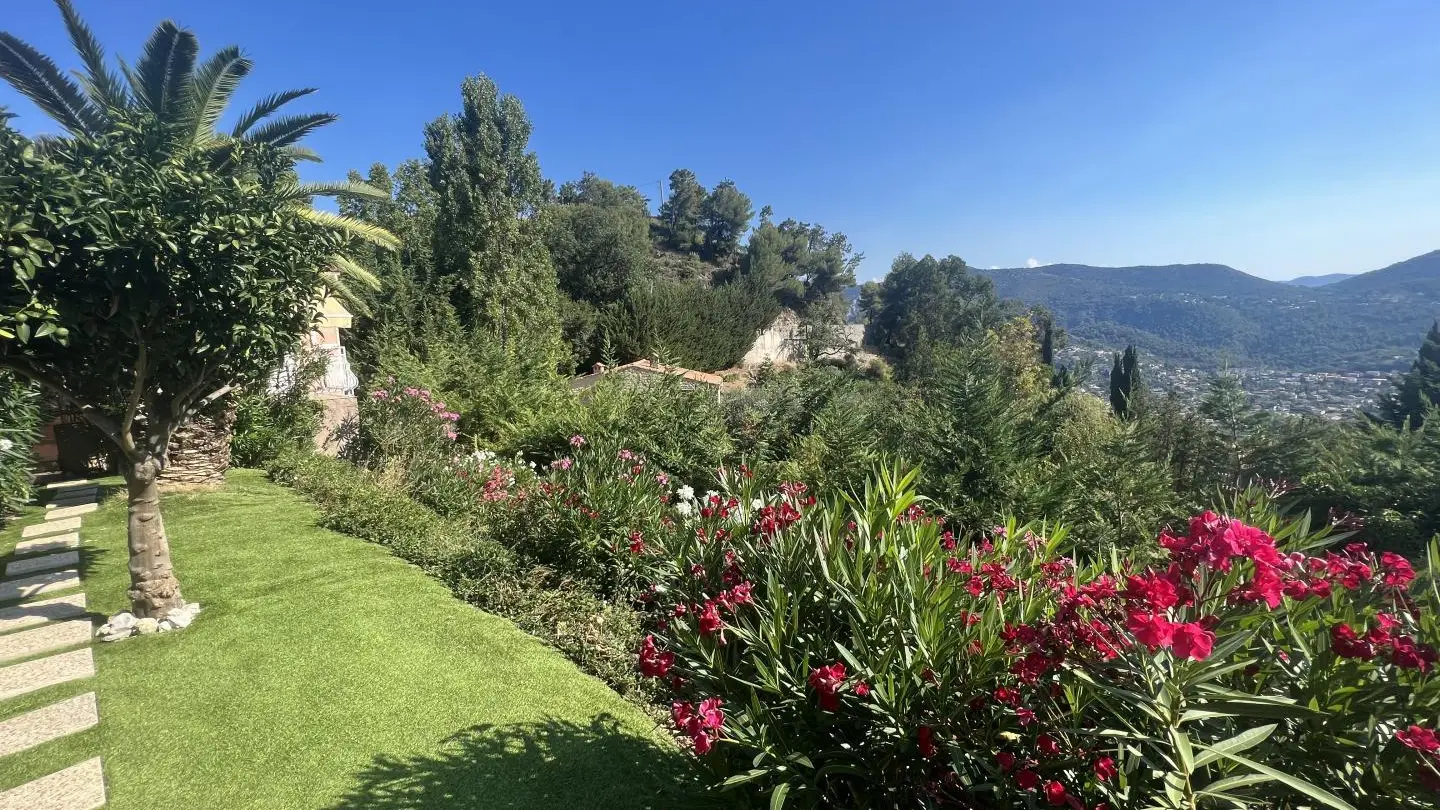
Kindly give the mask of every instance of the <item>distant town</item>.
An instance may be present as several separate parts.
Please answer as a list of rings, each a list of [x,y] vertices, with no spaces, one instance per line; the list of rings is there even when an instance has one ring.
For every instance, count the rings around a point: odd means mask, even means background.
[[[1258,368],[1234,368],[1251,400],[1257,407],[1277,413],[1312,415],[1331,420],[1340,420],[1360,409],[1370,409],[1389,384],[1395,373],[1383,371],[1356,371],[1334,372],[1292,371]],[[1153,357],[1142,359],[1142,368],[1149,390],[1163,394],[1173,392],[1186,404],[1195,405],[1205,396],[1212,371],[1167,364]],[[1064,362],[1091,362],[1092,370],[1084,388],[1103,397],[1108,396],[1109,374],[1113,358],[1111,351],[1071,346],[1060,353]]]

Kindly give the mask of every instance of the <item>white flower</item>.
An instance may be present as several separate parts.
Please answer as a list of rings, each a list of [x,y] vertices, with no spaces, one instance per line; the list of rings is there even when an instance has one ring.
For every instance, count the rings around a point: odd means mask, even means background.
[[[682,501],[674,504],[675,511],[682,516],[689,517],[693,510],[692,504],[686,501]]]
[[[691,501],[694,497],[694,488],[688,485],[684,485],[676,490],[676,494],[682,501]]]
[[[719,495],[718,491],[710,490],[705,493],[707,501],[711,498],[718,497]]]
[[[0,438],[0,452],[8,452],[15,446],[12,440],[5,438]]]
[[[751,506],[752,510],[758,510],[763,508],[765,504],[763,500],[759,498],[752,499]]]

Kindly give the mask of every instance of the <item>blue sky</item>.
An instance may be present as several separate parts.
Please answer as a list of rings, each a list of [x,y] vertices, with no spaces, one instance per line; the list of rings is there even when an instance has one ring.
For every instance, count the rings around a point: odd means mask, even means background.
[[[318,86],[308,108],[339,112],[343,120],[307,141],[326,158],[308,177],[337,179],[350,169],[422,155],[422,124],[456,107],[462,77],[483,71],[524,102],[535,125],[532,142],[547,176],[562,182],[588,169],[657,197],[657,183],[676,167],[691,167],[707,186],[727,177],[777,213],[844,231],[867,256],[861,277],[881,276],[899,251],[959,254],[974,266],[1069,262],[1112,265],[1215,261],[1270,278],[1372,269],[1440,247],[1440,9],[1433,0],[1331,0],[910,2],[439,2],[435,0],[152,0],[144,3],[76,0],[110,52],[133,58],[156,21],[167,15],[198,32],[204,53],[231,42],[243,46],[258,64],[241,93],[241,104],[275,89]],[[58,14],[43,0],[9,0],[1,26],[74,68]],[[52,128],[6,85],[0,93],[28,132]]]

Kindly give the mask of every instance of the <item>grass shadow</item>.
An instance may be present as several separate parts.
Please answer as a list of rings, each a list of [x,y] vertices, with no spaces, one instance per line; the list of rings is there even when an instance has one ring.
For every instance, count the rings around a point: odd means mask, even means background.
[[[331,810],[496,810],[503,808],[551,808],[613,810],[685,808],[712,806],[700,793],[675,751],[623,730],[615,717],[603,713],[587,725],[555,719],[509,725],[476,725],[449,737],[435,754],[409,757],[380,756],[356,778],[357,784]]]

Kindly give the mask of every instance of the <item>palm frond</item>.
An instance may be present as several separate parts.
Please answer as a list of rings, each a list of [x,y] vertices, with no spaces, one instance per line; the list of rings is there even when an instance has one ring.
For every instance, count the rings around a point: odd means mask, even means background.
[[[371,308],[363,295],[355,291],[343,276],[333,272],[327,272],[322,286],[325,294],[338,299],[351,313],[369,317],[373,315]]]
[[[292,144],[278,149],[279,153],[287,156],[296,161],[306,161],[319,163],[324,161],[319,154],[307,147]]]
[[[330,259],[330,269],[346,279],[352,280],[374,291],[380,291],[383,285],[378,276],[343,254],[335,254]]]
[[[197,69],[189,88],[188,113],[193,141],[198,144],[211,139],[214,135],[216,126],[238,84],[251,70],[252,64],[236,46],[227,46],[214,54]]]
[[[167,120],[187,102],[186,95],[192,78],[199,45],[194,34],[177,26],[173,21],[165,20],[158,25],[145,45],[131,77],[134,94],[144,107],[162,120]]]
[[[62,73],[53,61],[23,41],[7,33],[0,32],[0,76],[73,134],[92,134],[104,127],[101,118],[79,87]]]
[[[368,243],[387,250],[399,249],[400,243],[398,238],[383,228],[349,217],[304,206],[296,206],[297,214],[313,223],[338,231],[354,239]]]
[[[270,121],[244,136],[247,141],[262,143],[277,147],[288,146],[302,139],[312,131],[338,120],[338,116],[330,113],[316,113],[284,117]]]
[[[388,193],[367,183],[337,182],[317,183],[298,184],[283,192],[285,197],[293,201],[308,200],[313,197],[359,197],[370,199],[387,201],[391,199]]]
[[[129,105],[129,96],[120,77],[109,69],[106,63],[104,50],[97,39],[75,10],[70,0],[56,0],[71,40],[72,44],[85,66],[85,72],[82,83],[89,95],[92,105],[100,109],[106,108],[123,109]]]
[[[316,92],[316,88],[303,88],[274,94],[263,98],[243,114],[233,128],[231,134],[235,137],[241,137],[253,126],[276,111],[284,105],[300,97]]]

